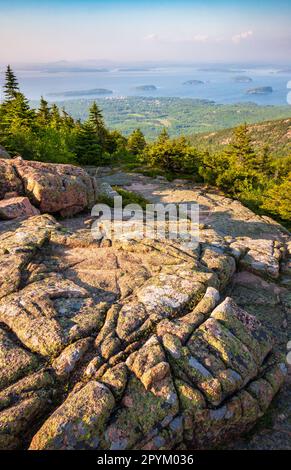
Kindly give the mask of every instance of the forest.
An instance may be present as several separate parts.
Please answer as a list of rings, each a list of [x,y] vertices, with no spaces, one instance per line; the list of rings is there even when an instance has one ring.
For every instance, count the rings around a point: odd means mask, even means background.
[[[135,97],[130,96],[117,98],[113,97],[105,98],[98,97],[97,103],[102,109],[104,117],[109,128],[117,130],[128,136],[138,125],[148,140],[154,140],[165,126],[171,137],[176,137],[182,134],[188,135],[200,133],[212,132],[234,127],[246,121],[249,125],[269,120],[277,120],[291,117],[290,105],[258,105],[252,102],[229,104],[219,104],[213,101],[202,99],[170,97]],[[76,119],[87,120],[88,110],[92,104],[93,100],[88,98],[77,98],[57,102],[60,107],[65,106],[67,111]],[[33,101],[31,106],[38,106],[37,102]]]

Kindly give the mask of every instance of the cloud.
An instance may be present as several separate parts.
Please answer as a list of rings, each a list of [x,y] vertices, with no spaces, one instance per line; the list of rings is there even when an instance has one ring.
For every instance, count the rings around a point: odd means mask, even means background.
[[[237,44],[238,43],[239,43],[243,40],[247,39],[252,36],[253,36],[253,31],[249,30],[249,31],[242,32],[233,36],[232,37],[232,41]]]
[[[193,41],[196,42],[206,42],[209,38],[209,36],[208,35],[204,35],[200,34],[201,35],[196,35],[193,37]]]

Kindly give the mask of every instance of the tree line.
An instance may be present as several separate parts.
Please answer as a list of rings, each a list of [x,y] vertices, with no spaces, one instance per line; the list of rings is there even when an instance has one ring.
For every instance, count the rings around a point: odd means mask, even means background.
[[[232,140],[226,149],[218,148],[211,152],[199,150],[193,146],[185,136],[171,138],[165,128],[154,142],[147,142],[142,132],[137,128],[128,138],[115,130],[110,130],[106,127],[101,110],[94,101],[90,108],[88,118],[83,122],[73,119],[64,108],[60,110],[56,104],[50,104],[41,96],[39,109],[31,109],[28,100],[20,90],[17,79],[9,65],[5,73],[4,99],[0,107],[0,143],[12,154],[19,154],[26,159],[62,163],[69,163],[81,165],[102,165],[128,162],[130,156],[132,165],[138,165],[152,173],[162,171],[169,178],[177,176],[190,177],[197,182],[210,184],[220,188],[232,197],[239,199],[256,212],[269,214],[287,224],[291,222],[291,156],[279,158],[272,155],[268,147],[255,152],[246,124],[241,125],[234,130]]]
[[[135,152],[135,133],[127,139],[122,134],[115,130],[111,131],[106,128],[101,111],[95,101],[90,108],[88,119],[83,122],[73,119],[64,108],[60,109],[56,104],[50,104],[41,96],[39,109],[31,109],[28,100],[20,90],[17,78],[9,65],[5,73],[4,98],[0,107],[0,142],[12,155],[19,154],[25,159],[61,163],[70,163],[82,165],[104,165],[114,160],[117,156],[126,152],[131,152],[131,146]]]

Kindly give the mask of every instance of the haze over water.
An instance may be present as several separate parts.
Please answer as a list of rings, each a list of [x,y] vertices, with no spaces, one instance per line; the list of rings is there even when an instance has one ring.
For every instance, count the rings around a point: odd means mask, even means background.
[[[282,105],[287,104],[287,84],[291,74],[284,73],[278,69],[269,67],[251,68],[228,67],[204,65],[199,67],[191,66],[175,66],[148,68],[136,70],[134,66],[121,68],[108,68],[108,71],[66,71],[56,72],[41,70],[16,70],[21,89],[30,100],[39,99],[41,95],[50,100],[58,100],[83,98],[79,94],[75,96],[53,96],[49,94],[84,90],[101,89],[112,90],[111,94],[105,95],[94,94],[83,96],[87,98],[121,97],[132,96],[173,97],[203,99],[214,101],[221,104],[244,102],[253,102],[263,105]],[[261,95],[247,94],[247,89],[268,86],[273,87],[273,92]],[[253,79],[248,83],[242,83],[234,81],[237,76],[244,76]],[[148,91],[135,88],[146,85],[154,85],[157,89]],[[204,82],[196,84],[183,84],[190,80],[196,80]],[[2,86],[4,77],[2,72],[0,81]]]

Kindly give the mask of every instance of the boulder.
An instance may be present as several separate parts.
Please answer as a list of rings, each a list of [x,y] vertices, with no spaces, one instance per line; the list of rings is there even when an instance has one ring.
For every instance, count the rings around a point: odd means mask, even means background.
[[[0,201],[0,219],[8,220],[17,218],[34,216],[39,214],[39,211],[32,205],[27,197],[17,197],[5,198]]]
[[[95,194],[92,180],[88,174],[81,168],[70,165],[44,163],[19,160],[15,160],[13,164],[17,172],[23,183],[25,193],[33,204],[40,209],[41,212],[54,213],[58,213],[62,216],[70,216],[92,206],[95,201]]]
[[[20,158],[8,160],[0,159],[0,198],[4,197],[6,193],[15,192],[19,195],[24,195],[28,197],[32,205],[37,207],[43,213],[59,214],[62,216],[70,216],[93,206],[96,198],[96,193],[94,179],[89,176],[86,171],[79,167],[71,165],[55,164],[46,163],[31,161],[26,161]]]
[[[0,200],[4,197],[6,193],[13,192],[19,195],[23,195],[23,186],[22,182],[20,178],[17,174],[11,160],[0,159]]]

